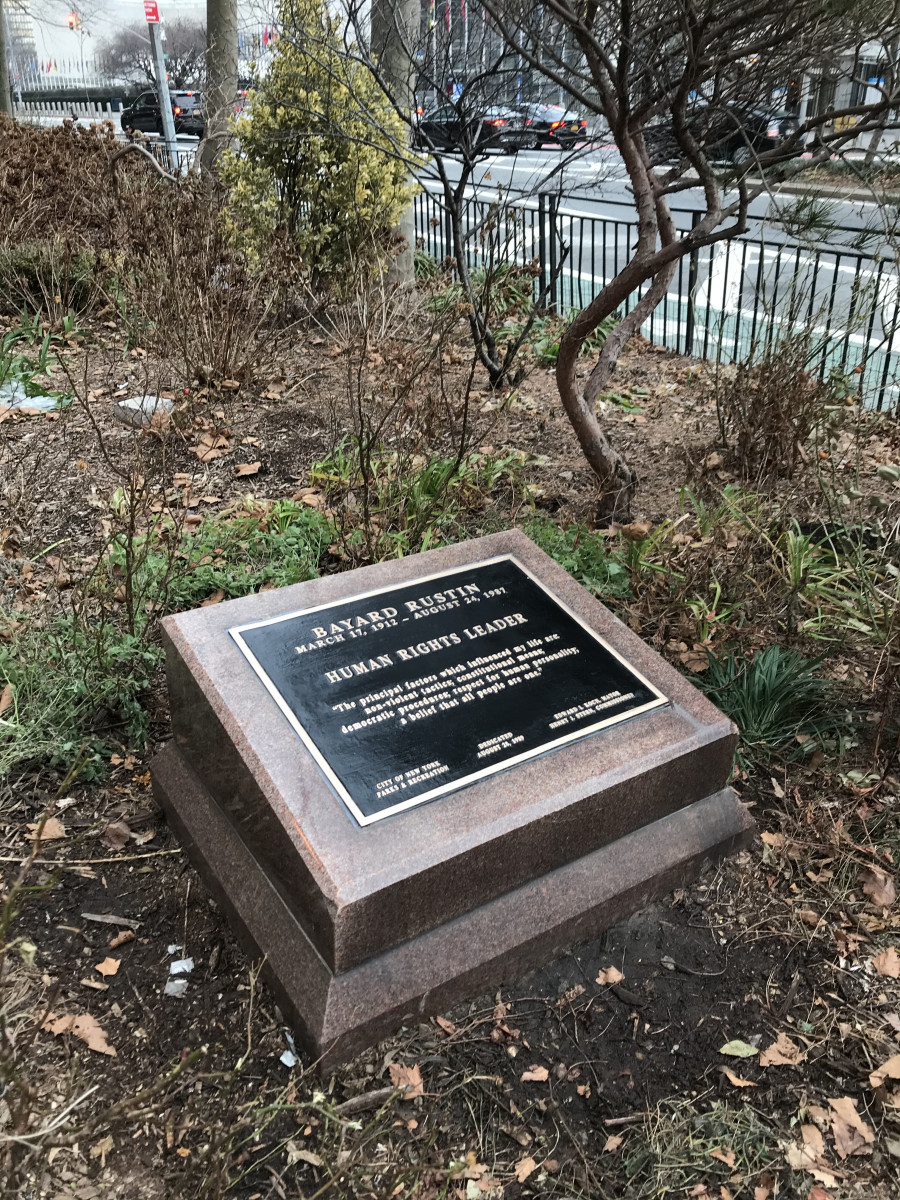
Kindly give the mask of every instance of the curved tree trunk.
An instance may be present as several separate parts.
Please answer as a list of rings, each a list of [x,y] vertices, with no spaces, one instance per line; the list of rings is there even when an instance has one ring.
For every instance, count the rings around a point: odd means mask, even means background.
[[[644,244],[631,261],[576,317],[561,338],[556,374],[559,395],[587,460],[597,476],[602,491],[598,515],[605,520],[628,521],[638,477],[608,440],[596,413],[596,401],[612,375],[623,347],[665,295],[677,267],[677,257],[654,270],[653,257],[655,249],[657,221],[662,245],[669,246],[676,240],[676,230],[664,200],[657,200],[654,206],[656,219],[643,231],[640,239]],[[579,387],[578,366],[580,353],[585,340],[650,276],[653,282],[635,306],[607,337],[596,363],[583,387]]]

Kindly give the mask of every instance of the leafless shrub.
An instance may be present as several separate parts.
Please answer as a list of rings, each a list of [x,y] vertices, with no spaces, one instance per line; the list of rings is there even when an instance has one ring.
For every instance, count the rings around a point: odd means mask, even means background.
[[[720,368],[713,377],[713,389],[722,440],[741,479],[758,488],[777,478],[793,478],[799,464],[806,459],[805,446],[834,397],[831,385],[815,376],[811,370],[811,348],[808,337],[787,337],[766,347],[759,356],[751,356],[729,368]]]

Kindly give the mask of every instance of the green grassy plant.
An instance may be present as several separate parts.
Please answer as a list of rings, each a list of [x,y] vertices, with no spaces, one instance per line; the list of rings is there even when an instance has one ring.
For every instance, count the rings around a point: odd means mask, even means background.
[[[108,622],[89,625],[71,617],[59,617],[47,628],[20,622],[10,641],[0,643],[0,694],[9,698],[0,716],[0,778],[26,762],[41,761],[66,770],[79,758],[83,759],[80,776],[88,780],[102,774],[109,739],[140,745],[146,738],[149,722],[142,702],[154,670],[161,661],[162,651],[140,638],[122,632]]]
[[[75,249],[59,238],[24,241],[13,245],[0,245],[0,309],[17,311],[22,307],[54,314],[71,309],[80,310],[89,306],[97,293],[96,274],[97,261],[95,255],[84,249]]]
[[[330,456],[313,466],[310,479],[324,487],[331,501],[342,508],[344,519],[341,535],[346,556],[357,562],[401,557],[467,536],[471,514],[482,509],[489,496],[504,484],[520,490],[522,458],[519,454],[496,456],[471,453],[454,458],[434,455],[428,458],[370,449],[364,441],[353,435],[343,438]]]
[[[264,587],[280,587],[316,577],[321,559],[334,535],[330,523],[321,513],[288,499],[261,506],[248,497],[249,511],[240,511],[226,518],[211,518],[192,531],[175,532],[170,522],[164,522],[151,534],[137,536],[133,586],[142,603],[137,610],[144,613],[142,624],[146,624],[150,612],[179,611],[194,607],[220,590],[229,599],[253,593]],[[106,558],[108,578],[111,584],[122,578],[128,561],[124,534],[109,546]]]
[[[732,653],[722,658],[710,654],[708,670],[694,681],[739,727],[741,738],[736,758],[741,769],[750,772],[771,762],[803,758],[824,743],[839,742],[850,726],[850,714],[840,700],[835,685],[819,673],[821,660],[811,660],[794,650],[771,645],[749,657]]]
[[[636,1200],[663,1200],[699,1193],[701,1187],[710,1196],[728,1193],[736,1200],[751,1200],[764,1172],[769,1168],[777,1168],[784,1184],[778,1133],[750,1106],[733,1106],[715,1101],[707,1111],[699,1111],[692,1101],[664,1101],[652,1115],[638,1137],[630,1137],[624,1149],[626,1174],[630,1183],[628,1195]],[[734,1165],[729,1166],[722,1151],[723,1146],[734,1153]]]
[[[170,521],[136,537],[131,557],[127,554],[123,534],[111,543],[104,560],[105,569],[92,579],[87,594],[89,615],[58,617],[46,628],[20,620],[9,622],[11,640],[0,642],[0,694],[8,697],[0,715],[0,778],[25,762],[44,762],[64,769],[83,756],[82,779],[100,775],[111,744],[141,745],[146,739],[149,723],[144,703],[153,672],[161,662],[162,652],[154,639],[153,619],[161,613],[191,608],[220,592],[222,598],[237,598],[267,586],[278,587],[315,577],[334,532],[321,513],[291,501],[282,501],[220,519],[209,519],[194,532],[175,533]],[[134,628],[128,633],[121,602],[116,596],[128,564],[132,572]]]

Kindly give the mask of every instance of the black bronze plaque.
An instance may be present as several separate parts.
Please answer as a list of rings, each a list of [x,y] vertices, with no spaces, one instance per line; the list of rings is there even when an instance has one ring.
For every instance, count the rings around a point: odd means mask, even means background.
[[[665,698],[510,555],[344,600],[229,630],[276,703],[358,822],[364,826],[667,703]]]

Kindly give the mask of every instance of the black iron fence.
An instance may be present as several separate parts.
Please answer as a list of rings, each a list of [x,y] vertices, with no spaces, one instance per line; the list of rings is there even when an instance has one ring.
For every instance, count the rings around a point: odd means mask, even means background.
[[[889,239],[877,231],[833,225],[816,242],[769,218],[741,237],[696,250],[681,259],[667,293],[640,331],[652,342],[682,354],[728,363],[756,355],[785,333],[809,333],[813,368],[823,379],[830,376],[872,408],[894,409],[900,399],[900,283],[897,259]],[[628,262],[638,233],[632,207],[623,201],[597,201],[610,215],[586,212],[550,193],[498,202],[473,196],[465,201],[462,217],[468,267],[535,264],[534,297],[546,290],[546,308],[564,315],[585,306]],[[439,262],[454,259],[451,215],[439,194],[425,189],[416,200],[416,228],[418,248]],[[687,232],[701,217],[696,209],[675,208],[672,213],[681,232]],[[633,293],[618,311],[628,312],[644,292],[646,284]]]
[[[168,145],[163,139],[155,140],[147,138],[140,143],[143,149],[147,150],[165,169],[175,174],[184,174],[192,168],[196,162],[198,147],[198,143],[179,144],[170,152]]]

